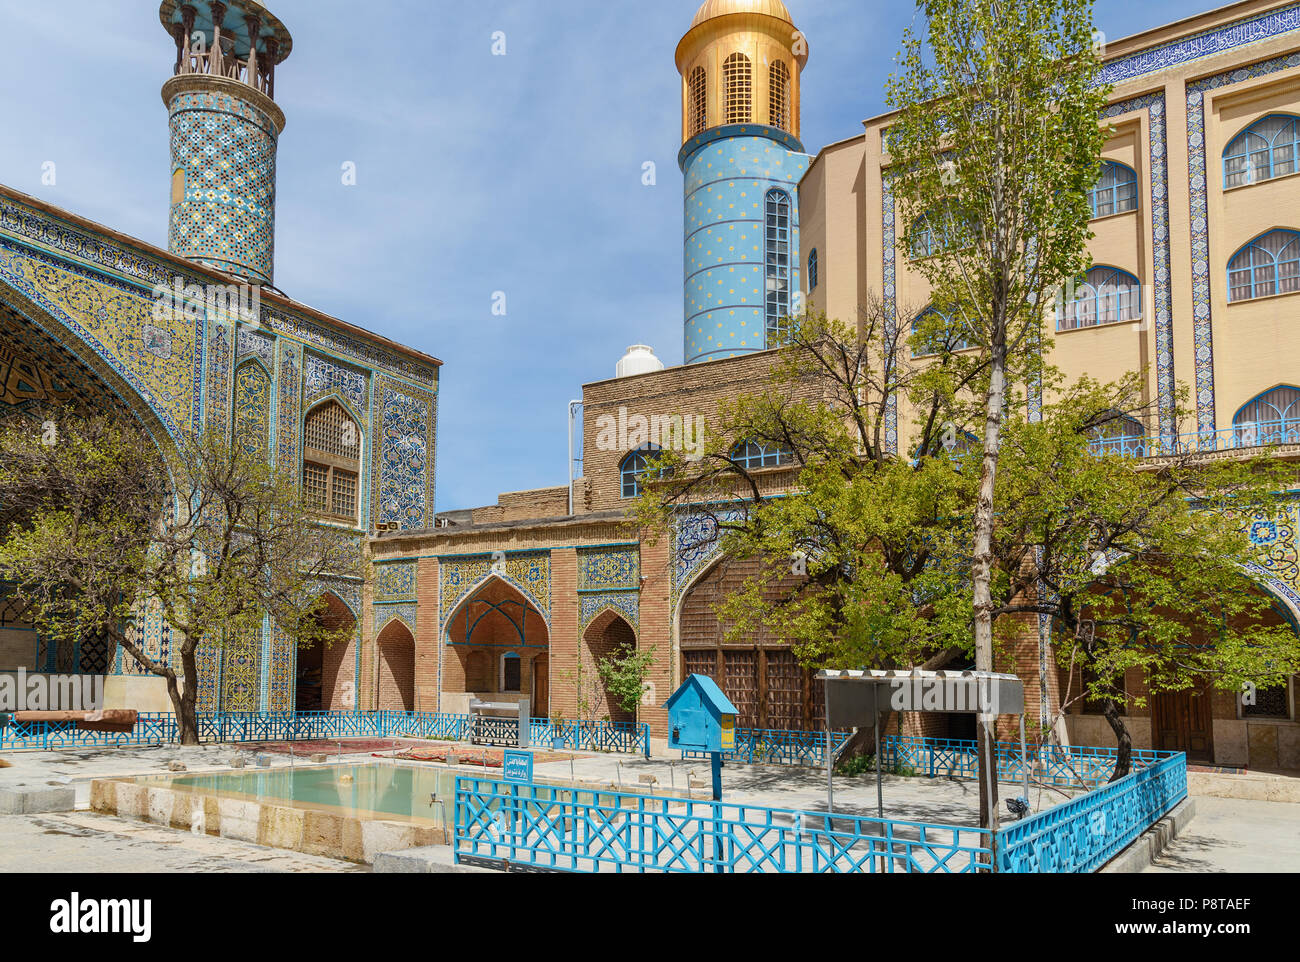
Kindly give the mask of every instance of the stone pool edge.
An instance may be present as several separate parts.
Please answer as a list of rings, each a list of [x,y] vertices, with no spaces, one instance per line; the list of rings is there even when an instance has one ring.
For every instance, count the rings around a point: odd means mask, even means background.
[[[373,866],[378,853],[445,844],[443,828],[356,817],[324,811],[297,808],[244,799],[217,797],[140,783],[128,778],[93,779],[90,785],[90,809],[95,812],[146,821],[167,827]]]

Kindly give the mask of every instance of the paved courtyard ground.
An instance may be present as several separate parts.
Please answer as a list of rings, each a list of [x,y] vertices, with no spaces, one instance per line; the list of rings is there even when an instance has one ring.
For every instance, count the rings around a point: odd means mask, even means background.
[[[368,866],[260,846],[231,839],[188,833],[143,822],[80,811],[76,812],[21,816],[0,816],[0,873],[21,872],[54,873],[139,873],[162,872],[203,873],[292,872],[296,873],[369,872]]]
[[[1148,873],[1209,873],[1300,872],[1300,803],[1195,796],[1196,814],[1184,832],[1170,844],[1154,864],[1143,870]]]
[[[165,774],[171,762],[181,762],[190,773],[225,770],[239,757],[251,768],[258,754],[245,745],[206,745],[192,748],[167,746],[10,753],[3,757],[10,767],[0,768],[0,788],[15,786],[73,785],[79,809],[75,812],[22,816],[0,816],[0,871],[94,872],[109,871],[249,872],[365,872],[367,867],[88,812],[90,781],[94,778]],[[1197,815],[1149,871],[1185,873],[1273,871],[1300,871],[1300,804],[1196,796]],[[710,768],[706,760],[577,753],[554,760],[558,753],[539,754],[535,770],[538,780],[647,794],[673,793],[703,799],[709,796]],[[734,804],[816,811],[826,810],[827,790],[825,771],[728,763],[723,770],[724,801]],[[978,788],[972,780],[887,776],[882,780],[886,818],[965,826],[977,824]],[[872,817],[876,814],[876,783],[873,775],[834,778],[834,812]],[[344,742],[329,753],[328,763],[372,761],[373,744]],[[1033,785],[1029,796],[1036,812],[1071,798],[1070,792]],[[999,785],[1000,798],[1023,795],[1022,783]],[[498,777],[476,764],[457,769],[466,776]],[[281,753],[266,754],[272,768],[288,768],[292,761]],[[385,755],[425,741],[385,744]],[[300,766],[314,764],[300,756],[291,763]]]

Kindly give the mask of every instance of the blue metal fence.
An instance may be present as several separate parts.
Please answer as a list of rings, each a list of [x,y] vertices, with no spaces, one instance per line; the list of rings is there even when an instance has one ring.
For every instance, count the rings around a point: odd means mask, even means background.
[[[570,872],[771,873],[962,873],[988,869],[993,865],[988,832],[976,828],[849,816],[611,792],[592,792],[535,784],[513,785],[482,778],[456,778],[454,853],[456,860]]]
[[[467,714],[405,712],[388,710],[372,712],[294,712],[200,713],[196,718],[201,742],[248,742],[317,740],[408,735],[419,738],[460,741],[470,740],[475,719]],[[0,750],[17,751],[166,744],[178,741],[178,730],[173,713],[141,713],[132,732],[121,733],[79,730],[73,722],[14,722],[0,730]],[[577,750],[643,754],[649,758],[649,726],[590,721],[553,723],[545,719],[531,719],[530,730],[533,744],[548,747],[561,740]],[[518,722],[507,719],[480,719],[480,734],[495,742],[515,743]]]
[[[736,747],[734,751],[721,753],[724,759],[751,764],[770,764],[818,767],[825,766],[826,732],[783,730],[741,729],[735,730]],[[846,731],[832,733],[833,746],[837,753],[853,733]],[[682,758],[696,757],[707,758],[708,753],[681,751]]]
[[[1170,753],[1156,763],[1134,771],[1123,778],[999,830],[998,861],[1000,872],[1028,872],[1079,873],[1096,871],[1187,796],[1186,755]]]
[[[588,751],[642,754],[645,758],[650,758],[650,733],[648,724],[620,723],[604,721],[556,720],[541,718],[532,718],[530,722],[530,741],[532,745]]]
[[[975,740],[939,739],[904,736],[886,736],[881,742],[881,753],[888,767],[909,769],[919,775],[976,778],[978,770],[978,748]],[[1114,771],[1118,753],[1114,748],[1076,746],[1030,745],[1026,754],[1031,779],[1041,783],[1067,787],[1095,788],[1106,783]],[[1022,780],[1025,768],[1019,743],[997,742],[996,749],[998,777],[1000,781],[1017,782]],[[1131,761],[1132,767],[1137,770],[1149,767],[1168,757],[1170,753],[1151,750],[1133,749]]]

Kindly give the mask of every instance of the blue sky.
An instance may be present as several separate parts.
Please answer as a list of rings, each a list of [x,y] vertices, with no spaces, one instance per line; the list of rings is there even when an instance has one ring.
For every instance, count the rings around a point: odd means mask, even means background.
[[[476,0],[471,4],[441,0],[264,0],[295,37],[293,54],[277,71],[277,100],[289,119],[278,150],[276,285],[300,301],[443,359],[436,491],[439,511],[494,503],[497,493],[565,483],[566,405],[584,382],[606,379],[628,344],[648,343],[669,366],[682,362],[682,233],[679,86],[672,55],[700,0]],[[0,0],[0,33],[10,40],[0,64],[5,120],[0,136],[0,182],[149,242],[165,247],[169,173],[166,111],[158,93],[173,64],[174,46],[159,22],[155,0]],[[809,152],[860,132],[862,120],[884,110],[883,89],[911,4],[855,0],[786,0],[812,54],[803,78],[803,140]],[[1099,0],[1096,24],[1113,39],[1211,8],[1170,1]],[[341,185],[341,164],[356,163],[357,185]],[[492,56],[492,32],[506,33],[506,56]],[[42,163],[57,164],[57,184],[41,185]],[[495,291],[506,293],[507,315],[492,316]],[[646,161],[657,164],[657,185],[642,186]]]

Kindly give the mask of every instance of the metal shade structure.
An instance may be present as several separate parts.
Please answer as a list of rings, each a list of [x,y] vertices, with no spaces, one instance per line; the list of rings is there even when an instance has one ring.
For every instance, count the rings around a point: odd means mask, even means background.
[[[935,712],[985,715],[1013,714],[1019,716],[1022,765],[1025,799],[1029,799],[1029,779],[1024,722],[1024,692],[1022,679],[1012,674],[982,671],[918,670],[820,670],[815,677],[824,683],[827,735],[828,806],[833,805],[832,777],[834,760],[831,750],[830,731],[845,728],[873,728],[876,750],[876,773],[879,817],[883,818],[883,790],[881,778],[880,741],[878,720],[880,712]],[[995,764],[987,777],[996,778]],[[987,775],[981,770],[980,779]]]

